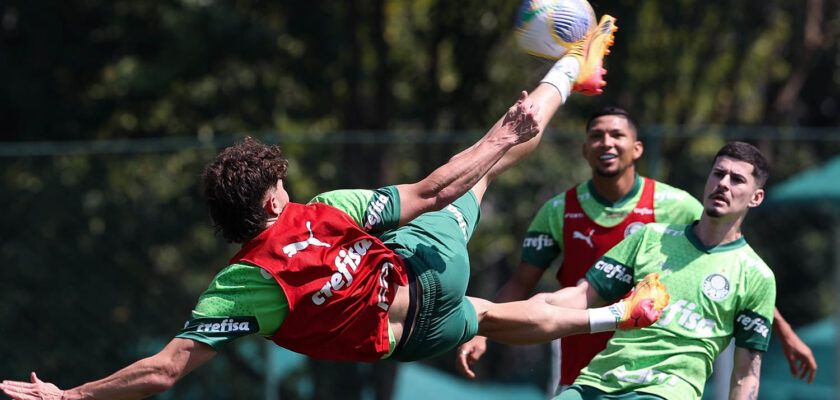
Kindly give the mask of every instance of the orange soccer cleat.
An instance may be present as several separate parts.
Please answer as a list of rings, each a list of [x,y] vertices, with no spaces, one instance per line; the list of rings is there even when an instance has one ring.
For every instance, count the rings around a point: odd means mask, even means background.
[[[616,19],[608,15],[603,15],[599,24],[580,41],[571,48],[564,57],[576,57],[581,68],[577,77],[573,82],[572,90],[580,92],[586,95],[595,95],[603,92],[602,88],[607,84],[603,77],[607,72],[603,67],[603,57],[610,53],[609,47],[614,44],[614,32],[619,29],[615,24]]]
[[[626,330],[629,329],[637,329],[649,326],[658,320],[662,313],[662,310],[668,305],[669,297],[666,286],[660,282],[658,273],[652,273],[647,275],[639,282],[631,293],[625,299],[621,300],[624,304],[624,314],[619,318],[618,325],[618,329]]]

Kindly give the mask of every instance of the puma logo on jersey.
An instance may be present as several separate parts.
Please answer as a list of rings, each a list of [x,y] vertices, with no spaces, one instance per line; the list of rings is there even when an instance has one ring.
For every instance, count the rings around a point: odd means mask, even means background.
[[[307,229],[310,235],[308,239],[303,241],[292,243],[283,247],[283,252],[290,258],[294,256],[296,253],[305,249],[310,245],[318,246],[323,247],[330,247],[330,245],[315,238],[313,233],[311,229],[311,222],[307,220],[306,225]]]
[[[583,240],[588,244],[590,248],[594,248],[594,245],[592,241],[592,236],[594,233],[594,229],[590,229],[588,234],[586,235],[585,235],[578,231],[573,231],[573,238]]]

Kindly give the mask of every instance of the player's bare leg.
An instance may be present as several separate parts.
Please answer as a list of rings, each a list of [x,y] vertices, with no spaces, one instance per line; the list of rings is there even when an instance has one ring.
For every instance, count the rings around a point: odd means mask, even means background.
[[[666,286],[660,282],[658,274],[654,273],[648,275],[638,283],[629,296],[609,306],[592,309],[577,309],[560,307],[536,300],[530,300],[505,303],[494,303],[483,299],[468,297],[476,310],[479,322],[478,334],[505,344],[522,345],[542,343],[575,334],[606,331],[638,329],[649,326],[658,320],[664,307],[668,305],[669,297]]]
[[[614,42],[614,33],[617,29],[615,18],[604,14],[598,26],[579,42],[563,57],[556,63],[530,95],[531,100],[539,107],[540,115],[539,132],[536,137],[509,150],[503,158],[497,162],[484,178],[474,186],[473,191],[480,202],[487,187],[492,180],[530,154],[537,146],[547,125],[561,105],[565,103],[571,91],[577,91],[587,95],[601,94],[606,83],[602,78],[606,71],[603,67],[603,58],[610,52],[609,48]],[[492,129],[501,123],[501,119]]]

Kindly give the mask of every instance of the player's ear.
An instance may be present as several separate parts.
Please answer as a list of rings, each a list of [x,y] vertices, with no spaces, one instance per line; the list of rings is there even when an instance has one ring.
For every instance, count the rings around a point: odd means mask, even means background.
[[[763,188],[759,188],[754,191],[754,192],[750,201],[748,205],[751,209],[758,206],[762,203],[765,196],[765,192]]]
[[[282,210],[284,205],[278,197],[277,195],[278,191],[274,189],[267,191],[263,206],[267,214],[271,217],[279,215]]]
[[[644,146],[642,142],[638,140],[635,140],[633,150],[633,157],[634,161],[639,159],[642,155],[644,150]]]

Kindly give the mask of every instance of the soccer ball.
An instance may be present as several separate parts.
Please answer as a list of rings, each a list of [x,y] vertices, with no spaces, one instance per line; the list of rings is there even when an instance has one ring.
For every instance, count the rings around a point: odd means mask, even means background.
[[[586,0],[524,0],[517,13],[515,34],[518,44],[526,53],[546,59],[558,59],[563,56],[574,43],[584,38],[587,33],[596,26],[596,19],[593,9]]]

